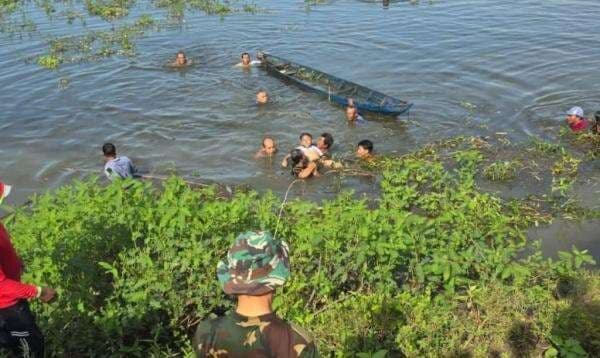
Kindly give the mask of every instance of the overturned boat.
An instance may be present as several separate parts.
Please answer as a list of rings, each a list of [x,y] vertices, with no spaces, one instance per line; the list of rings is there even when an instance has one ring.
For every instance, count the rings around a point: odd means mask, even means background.
[[[262,66],[270,73],[280,78],[288,81],[304,89],[318,94],[332,102],[347,106],[350,100],[359,111],[366,111],[389,115],[399,115],[405,113],[411,108],[412,104],[408,102],[398,99],[349,81],[333,76],[312,68],[298,64],[283,58],[261,52],[256,57],[262,62]]]

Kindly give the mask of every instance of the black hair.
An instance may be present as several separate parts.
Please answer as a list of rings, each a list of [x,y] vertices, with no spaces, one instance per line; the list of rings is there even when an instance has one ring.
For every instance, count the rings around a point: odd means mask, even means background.
[[[307,132],[304,132],[300,134],[299,138],[301,141],[304,136],[309,136],[311,139],[312,141],[312,137],[313,138],[311,134]]]
[[[178,56],[179,54],[183,54],[185,57],[185,54],[183,50],[179,50],[181,51],[178,51],[176,55]]]
[[[322,135],[320,136],[324,138],[324,142],[328,149],[333,145],[334,141],[334,140],[333,136],[329,133],[326,132],[321,134]]]
[[[369,140],[363,140],[358,143],[358,146],[364,148],[362,149],[366,149],[369,153],[372,153],[374,148],[373,143]]]
[[[241,54],[241,58],[245,57],[243,56],[246,55],[250,56],[251,55],[247,52],[244,52]]]
[[[299,149],[295,149],[290,152],[289,162],[291,168],[292,174],[293,175],[298,175],[299,171],[303,169],[306,166],[307,162],[306,158],[302,150]]]
[[[102,149],[104,156],[111,157],[116,157],[116,148],[114,144],[110,143],[105,143],[102,147]]]

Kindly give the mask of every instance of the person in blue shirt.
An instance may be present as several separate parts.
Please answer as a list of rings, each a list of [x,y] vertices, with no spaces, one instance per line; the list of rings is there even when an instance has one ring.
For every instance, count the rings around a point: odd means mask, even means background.
[[[116,146],[111,143],[105,143],[102,148],[105,162],[104,168],[104,172],[108,179],[112,181],[116,179],[120,179],[133,178],[136,170],[133,164],[129,158],[125,156],[117,156]]]

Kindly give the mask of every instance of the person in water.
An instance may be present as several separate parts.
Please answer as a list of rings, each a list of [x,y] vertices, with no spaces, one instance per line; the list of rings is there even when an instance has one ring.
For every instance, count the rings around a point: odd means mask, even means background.
[[[359,114],[357,109],[354,103],[353,99],[349,98],[348,101],[348,105],[346,109],[346,118],[349,123],[360,123],[364,122],[364,118]]]
[[[254,156],[255,159],[265,158],[266,157],[271,157],[275,155],[277,151],[276,140],[268,136],[265,136],[262,141],[261,146],[261,148]]]
[[[322,154],[319,160],[319,164],[326,168],[333,168],[338,169],[342,167],[341,163],[333,161],[331,158],[331,148],[334,142],[333,136],[329,133],[326,132],[321,134],[317,141],[316,147],[320,150]]]
[[[266,90],[261,90],[257,92],[256,96],[256,100],[257,104],[262,105],[268,103],[269,99],[268,94]]]
[[[374,148],[373,143],[369,140],[363,140],[358,143],[356,152],[356,156],[360,159],[365,160],[369,160],[373,159],[373,152]]]
[[[291,170],[291,174],[295,176],[300,179],[304,179],[313,176],[319,176],[318,169],[317,165],[315,161],[310,161],[304,152],[300,149],[294,149],[288,154]]]
[[[334,138],[333,137],[330,133],[325,132],[321,134],[321,135],[317,140],[317,142],[316,147],[320,150],[322,154],[321,156],[330,157],[331,155],[330,151],[332,146],[334,142]]]
[[[118,157],[115,145],[111,143],[105,143],[102,148],[105,163],[104,168],[105,175],[112,181],[116,179],[120,179],[133,178],[136,170],[131,161],[128,157],[124,156]]]
[[[188,66],[192,64],[192,60],[188,59],[183,51],[178,51],[180,52],[177,52],[175,60],[172,62],[171,66],[176,67],[183,67]]]
[[[319,149],[319,148],[312,143],[313,139],[312,134],[305,132],[299,136],[300,141],[300,145],[295,149],[301,150],[309,161],[313,162],[319,160],[323,154]],[[290,158],[290,153],[284,157],[281,165],[284,167],[287,167],[289,158]]]
[[[226,256],[217,264],[217,277],[223,291],[227,294],[235,297],[236,307],[222,317],[208,318],[199,323],[193,338],[192,345],[197,357],[254,357],[317,358],[319,354],[312,336],[302,328],[279,317],[274,311],[272,305],[278,287],[283,286],[290,276],[289,248],[286,242],[275,238],[267,231],[248,231],[239,235],[228,251]]]
[[[250,54],[248,52],[244,52],[241,56],[241,62],[236,65],[238,67],[249,68],[250,66],[257,65],[261,64],[261,61],[257,60],[251,60]]]
[[[574,132],[580,132],[585,130],[589,128],[590,124],[588,120],[584,117],[584,113],[582,108],[577,106],[572,108],[567,112],[567,116],[566,121],[570,128]]]

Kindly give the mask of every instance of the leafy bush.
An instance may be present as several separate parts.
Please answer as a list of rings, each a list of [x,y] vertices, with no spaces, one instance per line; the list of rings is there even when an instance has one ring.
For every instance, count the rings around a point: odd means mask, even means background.
[[[146,182],[134,181],[118,182],[104,188],[95,180],[76,183],[33,199],[32,209],[18,210],[8,223],[15,243],[28,268],[25,280],[58,288],[58,302],[48,305],[33,304],[53,356],[114,355],[185,355],[191,353],[190,338],[198,322],[231,309],[233,302],[222,293],[215,277],[215,266],[237,234],[247,229],[269,229],[290,242],[293,276],[273,302],[280,314],[312,330],[322,353],[340,356],[432,356],[468,354],[485,355],[526,349],[531,352],[555,345],[558,350],[576,336],[560,322],[560,317],[586,317],[587,310],[569,308],[579,296],[554,294],[560,281],[584,282],[588,292],[599,292],[600,278],[597,272],[586,272],[581,265],[594,262],[584,250],[561,254],[557,261],[543,258],[538,250],[527,246],[524,231],[531,221],[499,197],[477,190],[474,179],[483,156],[474,148],[454,152],[455,167],[448,170],[431,150],[398,159],[386,159],[372,165],[382,172],[381,195],[375,203],[346,193],[322,204],[298,200],[286,204],[280,221],[277,216],[281,203],[272,193],[236,192],[231,199],[220,198],[215,188],[192,190],[180,179],[172,177],[159,189]],[[531,339],[515,343],[515,333],[525,331]],[[600,341],[596,330],[586,331],[586,340]],[[583,349],[594,350],[594,346],[582,344]]]

